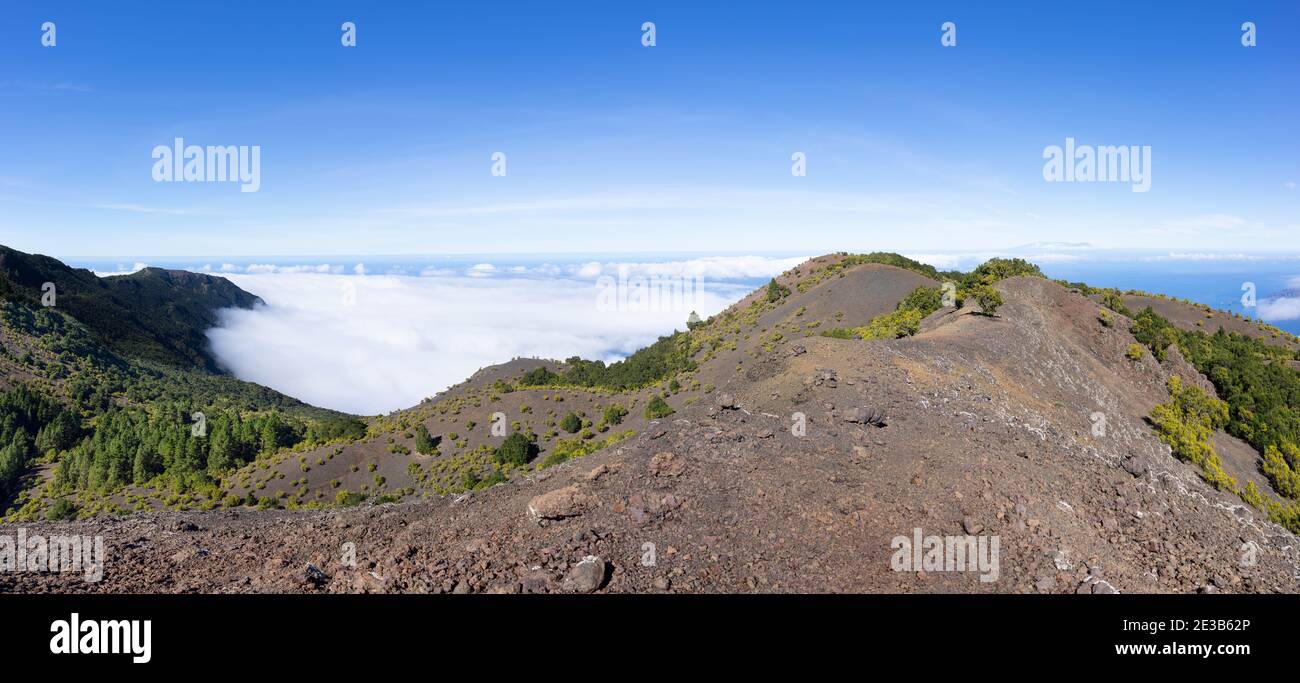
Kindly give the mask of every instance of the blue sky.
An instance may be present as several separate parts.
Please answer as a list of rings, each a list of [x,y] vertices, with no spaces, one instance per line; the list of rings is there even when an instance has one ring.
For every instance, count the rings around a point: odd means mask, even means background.
[[[178,256],[539,252],[684,252],[997,249],[1032,242],[1085,242],[1100,247],[1300,253],[1300,6],[1293,2],[1179,3],[1176,10],[1153,3],[1091,2],[1076,10],[1044,3],[543,3],[251,2],[115,3],[7,2],[0,10],[0,243],[70,259]],[[261,145],[261,190],[243,194],[231,183],[154,183],[151,150],[177,137],[195,145]],[[1141,194],[1120,183],[1049,183],[1042,180],[1043,150],[1070,137],[1092,145],[1150,145],[1152,189]],[[356,22],[358,46],[340,46],[340,23]],[[958,45],[940,47],[940,24],[956,22]],[[1240,24],[1255,21],[1259,45],[1242,48]],[[508,176],[489,174],[493,152],[507,153]],[[57,47],[41,47],[41,23],[57,25]],[[794,151],[808,155],[806,178],[789,173]],[[643,21],[656,22],[656,47],[641,46]]]

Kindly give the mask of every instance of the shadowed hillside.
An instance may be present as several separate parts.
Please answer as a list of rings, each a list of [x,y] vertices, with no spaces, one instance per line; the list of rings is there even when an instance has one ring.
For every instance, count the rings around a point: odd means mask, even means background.
[[[190,272],[147,268],[131,274],[100,278],[88,270],[71,268],[50,257],[25,254],[0,245],[0,297],[37,306],[46,292],[46,282],[54,285],[55,306],[71,315],[96,334],[99,339],[115,351],[130,356],[180,367],[197,367],[212,372],[220,371],[207,347],[206,330],[217,324],[216,311],[231,307],[248,308],[261,301],[224,278]]]

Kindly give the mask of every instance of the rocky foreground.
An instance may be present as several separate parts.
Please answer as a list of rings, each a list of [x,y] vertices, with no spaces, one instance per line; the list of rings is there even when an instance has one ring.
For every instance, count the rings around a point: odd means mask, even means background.
[[[882,343],[811,337],[787,341],[703,400],[603,451],[479,492],[410,503],[311,511],[233,511],[149,514],[75,522],[27,524],[27,534],[101,534],[109,550],[103,581],[88,582],[73,574],[0,573],[0,591],[133,592],[333,592],[532,593],[565,592],[986,592],[1063,593],[1167,592],[1296,592],[1298,563],[1296,539],[1235,497],[1209,488],[1191,468],[1175,460],[1142,420],[1152,405],[1165,399],[1164,382],[1172,374],[1197,379],[1175,350],[1165,362],[1126,360],[1127,329],[1097,327],[1095,303],[1043,279],[1015,278],[998,284],[1008,301],[996,319],[950,310],[935,313],[918,336]],[[923,535],[997,537],[1000,551],[995,581],[978,571],[896,571],[894,539]],[[1103,435],[1093,430],[1098,412],[1105,416]],[[1218,435],[1225,451],[1235,447],[1228,436]]]

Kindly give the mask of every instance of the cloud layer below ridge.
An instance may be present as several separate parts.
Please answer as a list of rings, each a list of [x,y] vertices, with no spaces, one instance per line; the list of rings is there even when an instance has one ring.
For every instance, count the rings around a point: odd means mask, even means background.
[[[691,309],[707,318],[753,289],[753,284],[713,278],[769,278],[803,259],[727,258],[639,264],[588,263],[566,267],[509,268],[483,264],[457,270],[425,269],[421,275],[360,275],[366,268],[245,267],[242,272],[217,271],[267,303],[252,310],[223,310],[221,325],[208,333],[216,358],[239,378],[263,384],[313,404],[360,414],[374,414],[409,407],[485,367],[520,357],[564,358],[572,356],[613,361],[684,325]],[[633,304],[610,310],[600,288],[621,275],[625,278],[704,278],[701,292],[643,310]]]

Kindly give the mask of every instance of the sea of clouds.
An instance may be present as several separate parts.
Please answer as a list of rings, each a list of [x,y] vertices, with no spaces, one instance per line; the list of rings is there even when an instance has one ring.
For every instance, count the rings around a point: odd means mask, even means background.
[[[1257,304],[1259,317],[1265,320],[1274,321],[1290,321],[1300,319],[1300,276],[1290,277],[1286,282],[1287,290],[1276,296],[1260,299]]]
[[[574,355],[613,362],[675,330],[683,329],[691,309],[708,318],[769,279],[803,262],[806,257],[720,256],[715,257],[518,264],[503,260],[452,264],[368,263],[215,263],[189,268],[226,277],[267,303],[251,310],[223,310],[219,326],[207,332],[216,358],[237,377],[271,387],[312,404],[360,414],[378,414],[411,406],[468,377],[481,368],[520,357],[567,358]],[[620,283],[638,278],[681,279],[689,286],[704,283],[696,299],[642,309],[612,309],[600,297],[611,279]],[[1300,276],[1286,280],[1287,290],[1259,299],[1257,316],[1284,324],[1300,318]],[[995,254],[908,254],[941,269],[967,269]],[[1038,252],[1029,258],[1050,264],[1078,261],[1077,250],[1053,249],[1051,259]],[[100,275],[119,274],[145,267],[140,263],[105,269]],[[1225,276],[1226,288],[1235,293],[1237,280]],[[1184,260],[1188,256],[1169,254],[1170,260]]]
[[[220,325],[207,332],[216,358],[237,377],[264,385],[313,404],[359,414],[378,414],[411,406],[466,378],[481,368],[520,357],[566,358],[574,355],[613,362],[675,329],[683,329],[691,309],[707,318],[754,289],[754,280],[770,278],[806,259],[802,258],[719,257],[660,262],[630,263],[587,262],[568,265],[498,266],[488,262],[461,267],[389,268],[394,272],[370,273],[366,265],[220,265],[209,269],[265,300],[265,306],[222,311]],[[688,278],[687,286],[703,283],[697,297],[650,306],[614,306],[600,296],[614,282],[639,278]]]

